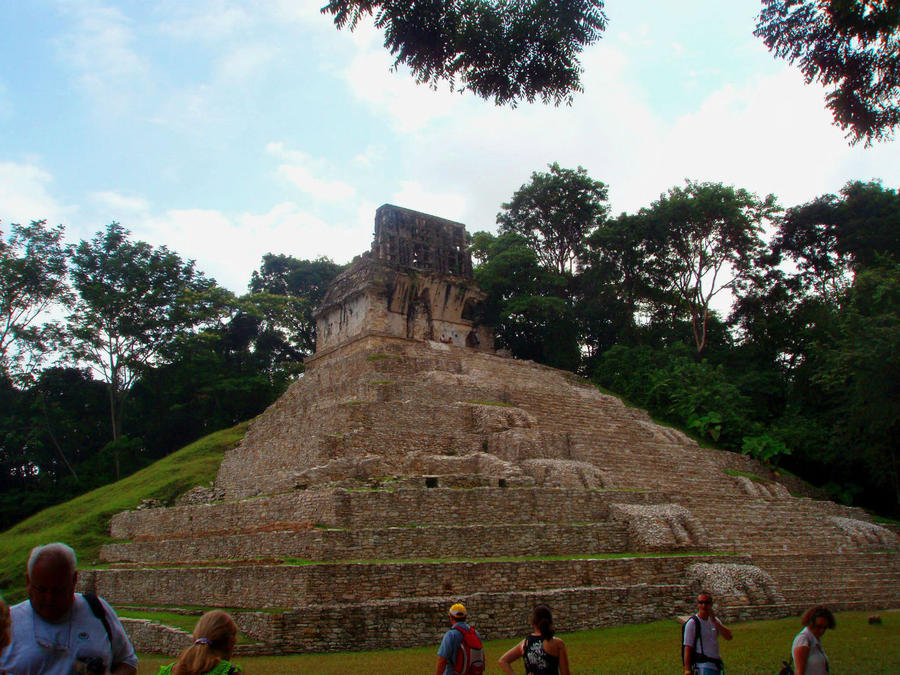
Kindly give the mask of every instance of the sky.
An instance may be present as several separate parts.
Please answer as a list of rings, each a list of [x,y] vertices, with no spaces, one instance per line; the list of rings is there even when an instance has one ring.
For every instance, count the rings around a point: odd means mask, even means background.
[[[138,239],[169,247],[227,288],[241,295],[265,253],[282,253],[306,260],[324,255],[342,264],[371,246],[375,208],[387,202],[465,223],[469,231],[496,231],[496,213],[534,173],[555,161],[568,168],[582,167],[609,186],[611,213],[635,212],[686,179],[721,182],[776,197],[786,207],[837,191],[850,180],[881,179],[886,187],[900,187],[900,140],[867,148],[849,145],[824,106],[824,89],[804,83],[799,71],[772,57],[753,33],[759,0],[606,2],[609,24],[602,39],[582,53],[583,89],[570,107],[533,104],[499,108],[470,94],[418,85],[404,68],[396,69],[371,21],[341,32],[319,10],[324,0],[173,0],[104,2],[100,0],[0,0],[0,229],[38,219],[64,225],[69,242],[91,238],[113,221],[121,222]]]

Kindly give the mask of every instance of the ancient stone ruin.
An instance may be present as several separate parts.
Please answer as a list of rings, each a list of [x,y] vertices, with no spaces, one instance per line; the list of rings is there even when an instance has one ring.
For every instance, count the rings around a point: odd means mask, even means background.
[[[520,635],[536,603],[550,604],[563,631],[688,614],[700,587],[717,594],[720,614],[729,620],[792,615],[819,601],[840,609],[900,607],[900,544],[896,533],[873,522],[866,512],[800,496],[800,481],[781,483],[766,467],[740,455],[708,449],[569,373],[493,354],[490,328],[480,323],[481,292],[474,283],[463,225],[385,204],[376,213],[374,246],[336,279],[317,315],[318,343],[302,377],[252,425],[243,442],[225,455],[214,487],[191,491],[176,505],[117,514],[110,529],[117,543],[103,547],[107,569],[81,572],[82,587],[98,592],[127,614],[129,606],[189,614],[213,607],[228,607],[251,644],[240,645],[242,653],[277,653],[398,647],[436,643],[445,628],[445,611],[451,601],[463,601],[487,639]],[[175,653],[188,642],[186,633],[154,622],[126,620],[139,650]]]
[[[371,250],[356,258],[348,269],[334,281],[317,313],[317,356],[360,336],[376,334],[420,340],[432,340],[447,344],[473,347],[486,351],[493,351],[492,329],[479,323],[479,308],[485,296],[473,281],[471,259],[464,225],[391,205],[384,205],[376,211],[374,240]]]

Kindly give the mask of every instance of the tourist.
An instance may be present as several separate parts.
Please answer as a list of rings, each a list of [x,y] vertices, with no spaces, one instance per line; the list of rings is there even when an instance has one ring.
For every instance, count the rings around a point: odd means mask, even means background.
[[[795,638],[792,645],[792,655],[795,666],[795,675],[826,675],[829,671],[829,662],[821,644],[821,640],[826,630],[835,628],[836,624],[833,614],[826,606],[816,605],[805,612],[801,618],[801,622],[804,628]]]
[[[112,608],[103,600],[89,594],[75,593],[77,577],[75,552],[65,544],[53,543],[33,548],[27,564],[26,585],[29,599],[12,607],[9,612],[12,623],[11,642],[0,661],[0,668],[16,675],[70,675],[74,672],[105,675],[132,675],[136,673],[138,660],[121,624]]]
[[[714,675],[724,672],[718,641],[719,634],[726,640],[732,640],[732,632],[722,624],[713,611],[713,596],[704,590],[698,595],[697,602],[698,612],[689,618],[684,627],[683,642],[683,663],[685,675]]]
[[[471,666],[479,667],[483,673],[485,663],[481,638],[477,631],[469,626],[467,622],[467,614],[465,606],[459,603],[455,603],[450,607],[449,614],[451,622],[451,628],[444,635],[439,648],[435,675],[453,675],[457,673],[475,672]]]
[[[0,655],[1,655],[10,642],[10,618],[9,609],[1,596],[0,599]]]
[[[213,610],[203,615],[197,623],[193,632],[194,643],[183,651],[176,662],[160,669],[156,675],[231,675],[243,672],[239,667],[230,663],[237,639],[237,627],[230,615],[221,610]]]
[[[498,662],[502,670],[509,675],[515,674],[510,664],[520,658],[524,661],[526,675],[570,675],[567,653],[563,640],[554,636],[553,618],[548,606],[540,605],[534,608],[531,622],[532,632],[523,640],[503,655]]]

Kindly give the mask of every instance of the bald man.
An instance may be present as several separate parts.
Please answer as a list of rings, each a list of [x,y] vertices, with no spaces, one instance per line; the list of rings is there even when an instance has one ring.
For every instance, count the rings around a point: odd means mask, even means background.
[[[92,675],[136,675],[138,661],[133,648],[112,608],[102,599],[97,599],[106,623],[94,613],[87,599],[75,590],[77,579],[75,552],[65,544],[54,543],[32,549],[25,577],[29,599],[12,607],[10,613],[12,624],[12,642],[0,661],[0,668],[16,675],[70,675],[75,672]]]

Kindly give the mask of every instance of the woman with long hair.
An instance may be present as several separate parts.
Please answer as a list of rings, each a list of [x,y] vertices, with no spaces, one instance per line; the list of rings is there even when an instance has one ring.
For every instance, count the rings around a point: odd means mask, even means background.
[[[568,660],[565,644],[562,639],[554,637],[553,619],[550,609],[543,604],[534,608],[532,616],[532,632],[523,640],[503,655],[498,662],[502,670],[509,675],[515,675],[510,664],[520,658],[524,660],[526,675],[570,675]]]
[[[233,675],[242,672],[240,668],[230,663],[237,637],[237,627],[233,619],[223,610],[213,610],[203,615],[196,625],[193,633],[194,641],[192,645],[183,651],[176,662],[160,669],[157,675]]]

